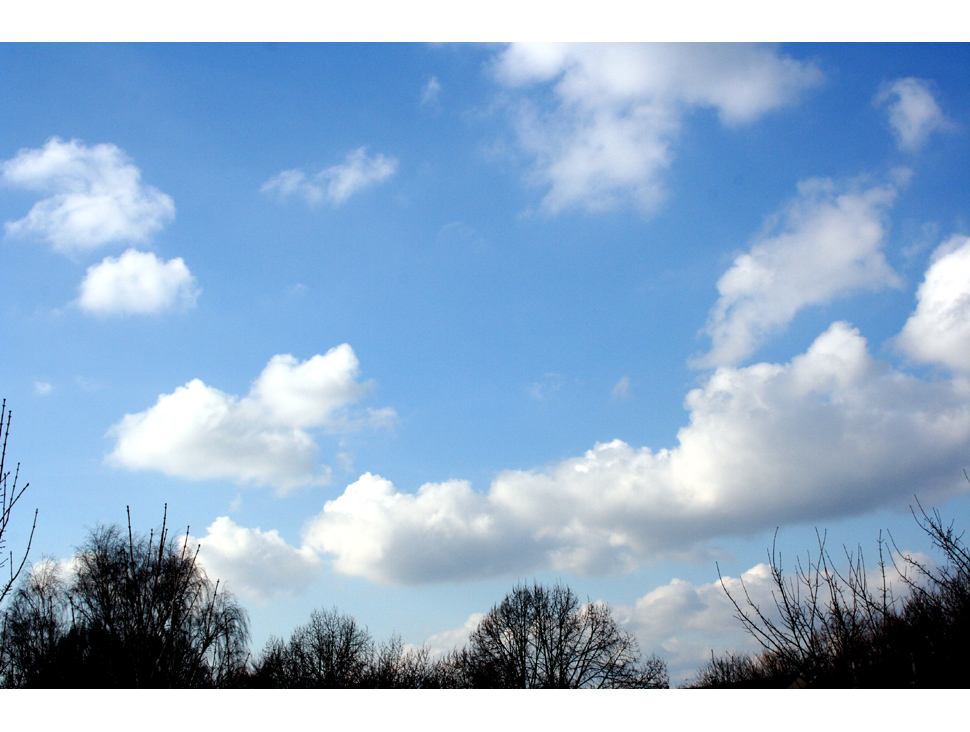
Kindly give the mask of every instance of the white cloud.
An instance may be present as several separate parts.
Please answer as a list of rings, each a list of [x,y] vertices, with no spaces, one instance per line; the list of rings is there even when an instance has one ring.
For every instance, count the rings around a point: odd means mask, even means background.
[[[611,393],[612,398],[615,400],[628,398],[630,394],[630,380],[628,376],[622,376],[614,386]]]
[[[149,314],[175,309],[187,309],[193,306],[201,291],[192,275],[180,257],[163,262],[153,253],[129,249],[118,257],[106,257],[100,264],[89,267],[80,287],[80,294],[77,305],[87,312],[99,315],[116,315]]]
[[[359,383],[359,362],[350,345],[343,344],[322,355],[316,355],[302,363],[290,354],[273,356],[253,385],[250,395],[265,407],[271,420],[276,424],[301,428],[311,426],[332,425],[337,412],[344,406],[358,400],[370,387],[369,383]]]
[[[436,76],[431,76],[421,90],[421,106],[438,107],[438,99],[441,89],[441,85]]]
[[[398,165],[397,159],[386,157],[381,153],[371,158],[367,156],[365,146],[349,152],[343,164],[330,167],[310,176],[298,170],[284,170],[266,182],[261,189],[265,193],[276,193],[282,200],[294,195],[304,198],[309,205],[319,204],[325,199],[335,206],[341,204],[354,194],[385,181],[395,173]]]
[[[906,77],[884,84],[874,100],[877,106],[885,107],[888,113],[890,124],[900,150],[914,152],[921,148],[932,132],[949,129],[953,125],[945,116],[933,96],[930,82],[912,77]]]
[[[933,262],[917,292],[917,307],[894,342],[898,348],[915,360],[928,363],[939,363],[959,372],[970,372],[970,238],[955,235],[933,253]]]
[[[512,44],[495,58],[496,79],[508,88],[519,90],[551,84],[555,102],[551,112],[521,96],[515,125],[521,146],[535,159],[534,181],[548,189],[541,206],[551,214],[576,205],[594,212],[629,204],[648,212],[658,206],[663,197],[662,173],[672,160],[671,147],[680,132],[684,113],[692,108],[715,108],[723,124],[731,126],[751,123],[772,110],[795,102],[802,91],[822,80],[818,69],[778,54],[772,47],[744,44]]]
[[[149,469],[192,480],[223,478],[239,483],[275,487],[280,493],[299,487],[328,483],[330,468],[317,465],[318,446],[306,428],[322,428],[334,432],[355,429],[365,425],[382,426],[395,418],[392,408],[354,412],[348,407],[362,396],[370,385],[359,381],[359,363],[350,345],[344,344],[301,363],[289,355],[274,355],[245,398],[234,397],[195,379],[171,393],[161,395],[155,405],[146,411],[127,415],[109,432],[118,440],[108,462],[131,469]]]
[[[559,392],[565,383],[565,379],[562,375],[550,372],[543,375],[541,380],[533,383],[528,387],[527,392],[530,397],[538,401],[545,401],[551,398],[555,393]]]
[[[34,382],[34,388],[35,394],[41,396],[45,396],[49,395],[52,391],[52,386],[50,383],[36,380]]]
[[[916,491],[926,497],[946,495],[960,488],[961,470],[970,446],[970,386],[964,381],[922,381],[874,359],[860,334],[845,323],[835,323],[804,353],[786,364],[761,363],[743,368],[722,367],[685,399],[690,423],[678,432],[678,446],[654,452],[618,441],[597,445],[585,454],[539,470],[502,472],[483,495],[462,480],[422,486],[416,494],[402,492],[381,476],[365,474],[306,525],[305,545],[333,557],[336,570],[382,582],[410,584],[550,569],[579,574],[597,574],[628,569],[653,558],[691,550],[714,538],[747,534],[776,526],[855,514],[908,498]]]
[[[24,218],[4,224],[8,236],[35,236],[50,242],[56,250],[64,252],[84,251],[117,241],[145,242],[174,217],[175,209],[172,199],[157,189],[141,183],[141,174],[122,150],[111,144],[99,144],[89,148],[77,140],[65,142],[54,136],[41,149],[23,149],[12,159],[0,163],[3,183],[48,195],[35,204]]]
[[[305,548],[298,549],[287,544],[275,530],[263,532],[258,528],[252,529],[241,527],[227,517],[219,517],[208,527],[206,535],[198,539],[190,538],[190,544],[200,544],[199,560],[209,577],[226,583],[233,592],[260,603],[264,603],[279,592],[300,591],[318,576],[323,563],[315,553]]]
[[[456,649],[460,650],[466,646],[472,633],[476,630],[484,617],[484,613],[473,613],[460,628],[452,629],[430,636],[424,644],[429,650],[432,656],[444,656]]]
[[[376,581],[407,583],[492,576],[512,570],[519,564],[518,551],[526,549],[527,537],[518,536],[497,520],[491,500],[473,491],[467,480],[423,485],[415,495],[401,493],[386,479],[366,472],[336,499],[327,502],[322,513],[309,521],[304,532],[304,544],[320,553],[335,555],[334,568],[346,574],[365,576]]]
[[[754,242],[749,251],[738,256],[717,283],[719,298],[709,315],[706,331],[712,338],[711,352],[693,361],[693,366],[703,368],[740,362],[754,352],[766,337],[783,329],[804,306],[822,304],[855,291],[900,285],[899,278],[885,260],[882,250],[886,234],[886,211],[895,198],[896,188],[889,184],[865,189],[854,186],[842,187],[827,179],[811,179],[798,184],[799,195],[769,222],[764,234]]]

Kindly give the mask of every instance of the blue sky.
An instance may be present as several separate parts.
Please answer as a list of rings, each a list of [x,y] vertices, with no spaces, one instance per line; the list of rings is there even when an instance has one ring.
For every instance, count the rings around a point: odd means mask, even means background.
[[[967,518],[970,457],[970,249],[968,211],[970,49],[962,44],[653,45],[6,45],[0,47],[0,163],[2,391],[14,413],[10,450],[31,485],[26,501],[41,510],[32,558],[68,559],[90,526],[123,521],[128,504],[137,529],[157,525],[167,502],[171,524],[190,527],[209,573],[229,583],[252,614],[255,651],[271,633],[285,636],[316,607],[339,606],[384,639],[397,630],[406,642],[447,649],[518,580],[565,581],[581,596],[608,601],[645,650],[667,658],[676,681],[716,651],[751,646],[732,621],[714,567],[765,591],[763,560],[776,526],[786,553],[810,548],[816,526],[830,528],[830,541],[873,548],[880,528],[890,527],[904,550],[929,551],[906,512],[914,494],[959,520]]]

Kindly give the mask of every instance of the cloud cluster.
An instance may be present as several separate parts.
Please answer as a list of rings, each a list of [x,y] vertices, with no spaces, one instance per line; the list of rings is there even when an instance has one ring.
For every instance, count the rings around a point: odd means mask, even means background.
[[[931,265],[917,292],[917,308],[908,320],[895,342],[897,347],[910,357],[919,362],[941,364],[957,372],[970,372],[970,238],[956,235],[934,252]]]
[[[82,310],[99,315],[152,314],[174,309],[186,309],[193,306],[200,292],[196,281],[180,257],[164,262],[153,253],[129,249],[118,257],[106,257],[100,264],[89,267],[80,287],[80,295],[76,303]]]
[[[680,132],[685,112],[693,108],[713,108],[723,123],[730,126],[751,123],[772,110],[795,102],[802,92],[822,80],[817,68],[780,55],[771,47],[741,44],[512,44],[495,58],[495,78],[508,89],[519,90],[552,86],[552,109],[520,97],[515,128],[524,151],[535,158],[534,179],[548,189],[541,206],[551,214],[574,206],[596,211],[629,204],[647,212],[654,209],[664,197],[661,175],[672,159],[671,147]]]
[[[712,338],[711,352],[693,361],[695,367],[704,368],[738,363],[753,353],[767,337],[781,330],[804,307],[828,302],[837,297],[857,291],[899,285],[901,281],[886,261],[882,250],[887,232],[887,212],[897,193],[896,187],[890,184],[866,188],[855,185],[841,186],[828,179],[811,179],[798,184],[798,196],[770,221],[764,234],[755,241],[748,252],[739,255],[717,283],[719,298],[709,315],[706,331]]]
[[[261,190],[265,193],[275,193],[282,200],[292,196],[302,197],[309,205],[316,205],[326,199],[333,205],[343,204],[351,195],[383,182],[397,171],[398,161],[380,154],[368,158],[365,146],[349,152],[343,164],[330,167],[310,176],[297,169],[284,170],[263,184]]]
[[[5,223],[6,235],[13,237],[36,237],[51,243],[55,250],[73,256],[118,242],[147,243],[175,214],[174,203],[169,196],[141,182],[141,173],[124,152],[111,143],[88,147],[78,140],[66,142],[54,136],[41,149],[23,149],[11,160],[0,162],[2,181],[8,185],[46,194],[23,219]],[[181,257],[164,262],[152,253],[129,249],[118,257],[107,257],[100,264],[89,267],[76,303],[85,312],[98,315],[145,314],[192,307],[201,291]]]
[[[140,171],[120,149],[110,143],[88,147],[76,139],[66,142],[54,136],[41,149],[22,149],[13,159],[0,163],[3,182],[9,185],[45,194],[22,219],[4,224],[8,236],[35,236],[48,241],[60,252],[74,252],[88,250],[119,241],[145,242],[174,217],[175,209],[172,199],[157,189],[142,183]]]
[[[888,111],[890,125],[900,151],[915,152],[924,145],[931,133],[949,128],[952,124],[945,116],[934,98],[930,82],[912,77],[907,77],[888,82],[882,86],[874,101],[877,106],[883,107]]]
[[[367,425],[382,426],[395,418],[392,409],[351,412],[348,407],[362,397],[370,385],[359,381],[359,362],[351,347],[346,343],[301,363],[290,355],[275,355],[254,383],[248,396],[239,399],[195,379],[169,394],[162,394],[154,406],[143,412],[125,415],[110,431],[117,443],[108,459],[111,464],[132,469],[149,469],[192,480],[222,478],[245,484],[273,487],[280,492],[329,482],[329,468],[317,465],[318,445],[306,429],[316,428],[339,432]]]
[[[483,495],[463,481],[425,484],[414,495],[398,490],[384,478],[366,473],[307,524],[303,541],[310,549],[333,556],[337,570],[381,582],[408,584],[487,576],[548,568],[580,575],[627,570],[646,560],[693,548],[712,538],[749,534],[779,525],[860,513],[910,495],[916,489],[926,496],[957,490],[961,466],[970,447],[970,385],[963,381],[927,382],[905,374],[870,356],[865,339],[846,323],[835,323],[803,354],[784,364],[762,363],[742,368],[722,367],[685,399],[690,423],[678,432],[678,446],[655,452],[616,440],[542,470],[502,472]]]

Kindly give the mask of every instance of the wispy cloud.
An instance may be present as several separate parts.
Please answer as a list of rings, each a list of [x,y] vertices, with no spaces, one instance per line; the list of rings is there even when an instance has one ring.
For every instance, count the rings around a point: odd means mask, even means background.
[[[86,276],[81,285],[77,305],[86,312],[98,315],[116,315],[153,314],[175,309],[188,309],[194,305],[201,291],[181,257],[164,262],[152,253],[129,249],[118,257],[107,257],[99,264],[88,268]]]
[[[820,82],[822,76],[817,68],[778,54],[772,47],[744,44],[512,44],[496,56],[494,67],[496,81],[518,94],[514,108],[516,130],[521,148],[534,159],[532,181],[547,189],[541,208],[553,214],[572,207],[598,211],[629,205],[649,213],[664,200],[662,173],[673,160],[673,144],[682,130],[684,113],[691,108],[714,108],[726,126],[749,124],[771,111],[795,102],[804,90]],[[553,100],[552,107],[538,103],[529,91],[550,88]]]
[[[912,77],[908,77],[885,83],[873,101],[877,106],[884,107],[888,113],[890,125],[900,150],[911,152],[917,151],[925,144],[931,133],[952,128],[952,123],[946,117],[937,103],[932,92],[932,84],[928,81]]]
[[[436,76],[431,76],[422,88],[420,102],[422,106],[436,108],[439,106],[439,97],[442,87]]]
[[[628,376],[622,376],[617,382],[612,389],[611,394],[612,399],[619,400],[628,398],[630,394],[630,380]]]
[[[310,176],[299,170],[284,170],[263,184],[261,192],[277,194],[281,200],[294,196],[302,198],[310,205],[315,205],[327,200],[333,205],[340,205],[353,195],[388,179],[396,172],[398,165],[397,159],[379,154],[368,158],[365,146],[348,153],[344,163],[327,168]]]
[[[565,379],[562,375],[554,373],[545,373],[541,380],[534,382],[528,387],[527,392],[530,397],[538,401],[546,401],[559,391],[565,383]]]
[[[89,147],[77,140],[66,142],[54,136],[41,149],[23,149],[12,159],[0,163],[3,183],[47,195],[22,219],[4,223],[7,235],[13,237],[33,236],[50,242],[56,250],[68,253],[92,249],[114,242],[145,242],[174,217],[175,209],[172,199],[157,189],[142,183],[140,171],[119,148],[111,144],[101,144]]]

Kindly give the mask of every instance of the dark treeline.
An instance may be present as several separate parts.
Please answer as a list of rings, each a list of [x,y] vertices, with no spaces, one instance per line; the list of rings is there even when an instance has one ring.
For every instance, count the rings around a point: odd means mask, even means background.
[[[634,637],[620,628],[606,604],[580,601],[568,586],[520,584],[486,614],[463,648],[437,658],[426,648],[405,647],[399,635],[378,643],[357,620],[334,609],[317,610],[286,639],[271,637],[260,653],[250,653],[247,614],[233,596],[207,577],[186,537],[174,541],[165,523],[143,536],[134,533],[129,526],[98,527],[66,567],[46,560],[25,573],[8,599],[0,627],[0,686],[55,688],[667,688],[669,681],[665,661],[655,656],[642,657]],[[712,659],[699,669],[688,687],[877,687],[967,687],[970,682],[965,660],[970,649],[970,555],[961,538],[935,511],[928,513],[917,503],[916,521],[946,560],[937,567],[903,555],[892,540],[880,543],[880,560],[874,572],[868,572],[861,551],[846,554],[841,570],[819,535],[818,549],[786,573],[774,548],[769,553],[773,591],[770,606],[760,606],[741,582],[741,593],[726,590],[741,624],[764,648],[760,654],[729,653]]]
[[[398,635],[380,644],[353,618],[335,610],[318,610],[285,641],[273,637],[255,658],[248,651],[248,616],[233,596],[207,577],[185,537],[180,544],[170,536],[165,518],[160,528],[140,537],[133,532],[129,518],[126,530],[116,525],[94,529],[67,568],[45,560],[23,576],[4,611],[0,631],[0,686],[23,688],[662,688],[668,685],[665,662],[653,656],[642,660],[635,639],[617,626],[608,605],[580,601],[567,586],[519,585],[484,617],[465,648],[435,659],[427,648],[406,648]]]

